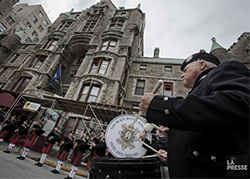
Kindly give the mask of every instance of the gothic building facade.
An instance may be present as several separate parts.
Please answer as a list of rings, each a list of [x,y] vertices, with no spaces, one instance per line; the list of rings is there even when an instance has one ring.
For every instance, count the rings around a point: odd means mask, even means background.
[[[1,39],[0,56],[5,59],[1,59],[2,63],[0,70],[0,86],[2,90],[23,94],[46,100],[46,96],[56,96],[66,100],[89,103],[93,102],[117,106],[122,106],[137,107],[143,94],[151,91],[159,79],[164,80],[164,85],[157,93],[172,96],[185,96],[188,92],[181,84],[181,75],[180,66],[184,59],[164,58],[159,58],[159,48],[155,49],[153,57],[144,57],[143,49],[144,45],[143,39],[145,24],[145,15],[138,6],[132,9],[116,8],[110,0],[103,0],[98,3],[80,12],[73,12],[73,9],[67,13],[62,13],[48,29],[46,36],[41,40],[39,44],[21,44],[12,56],[6,60],[5,51],[1,47],[6,41]],[[222,47],[214,40],[211,48],[211,52],[220,58],[222,62],[233,58],[240,59],[249,67],[249,33],[243,33],[238,42],[227,50]],[[11,38],[15,38],[16,42],[21,41],[17,33]],[[79,121],[73,124],[73,129],[77,128]],[[56,73],[58,78],[51,82]]]

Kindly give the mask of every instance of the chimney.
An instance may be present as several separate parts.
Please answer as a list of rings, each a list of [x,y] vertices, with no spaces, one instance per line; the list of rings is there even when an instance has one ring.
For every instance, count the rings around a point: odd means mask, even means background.
[[[154,58],[159,58],[159,52],[160,50],[157,46],[154,50]]]

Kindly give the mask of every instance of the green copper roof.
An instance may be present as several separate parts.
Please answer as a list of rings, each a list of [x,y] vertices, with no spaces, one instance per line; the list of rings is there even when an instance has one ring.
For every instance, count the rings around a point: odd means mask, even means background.
[[[200,53],[206,53],[206,50],[204,49],[200,49]]]
[[[221,45],[217,43],[215,38],[214,37],[210,40],[212,40],[212,45],[210,51],[211,52],[217,49],[225,49],[225,48],[221,46]]]
[[[67,19],[77,20],[73,17],[72,18],[72,13],[74,10],[74,9],[73,7],[70,11],[64,13],[67,17]]]
[[[71,13],[75,10],[74,9],[73,7],[70,11],[63,13],[65,14],[69,17],[71,17]]]
[[[24,31],[20,30],[22,31],[15,32],[16,35],[20,37],[21,40],[24,34]]]

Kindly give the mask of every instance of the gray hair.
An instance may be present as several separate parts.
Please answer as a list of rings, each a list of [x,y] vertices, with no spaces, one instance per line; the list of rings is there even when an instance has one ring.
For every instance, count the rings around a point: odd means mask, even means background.
[[[198,59],[197,61],[194,61],[198,63],[203,62],[206,64],[207,69],[217,67],[217,65],[213,63],[202,59]]]

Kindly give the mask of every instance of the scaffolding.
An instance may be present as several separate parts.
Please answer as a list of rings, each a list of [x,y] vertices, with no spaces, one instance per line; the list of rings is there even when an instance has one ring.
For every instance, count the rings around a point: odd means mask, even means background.
[[[10,107],[5,115],[5,119],[8,119],[15,108],[17,106],[20,104],[20,100],[23,104],[23,101],[27,101],[37,103],[46,108],[49,108],[54,110],[58,110],[79,115],[82,116],[81,120],[89,135],[90,135],[90,133],[89,129],[86,124],[87,120],[84,119],[91,119],[92,123],[94,118],[95,119],[102,130],[104,130],[103,126],[108,123],[113,119],[118,116],[124,114],[132,114],[139,111],[138,110],[138,109],[127,107],[115,105],[107,104],[92,102],[90,103],[71,100],[58,97],[47,96],[45,95],[43,99],[23,93],[18,94],[8,91],[6,91],[13,95],[17,97],[16,98],[11,107]],[[42,113],[41,116],[46,117]],[[4,91],[0,90],[0,93]]]

